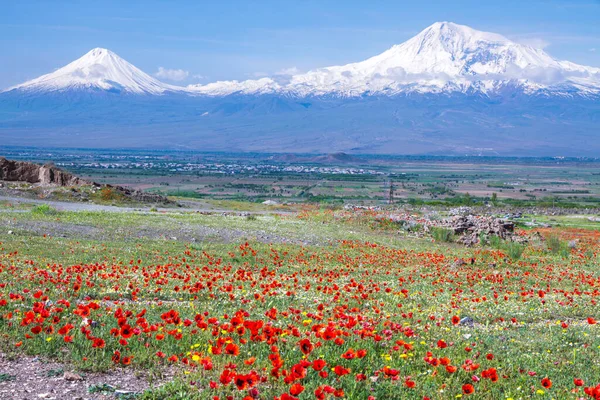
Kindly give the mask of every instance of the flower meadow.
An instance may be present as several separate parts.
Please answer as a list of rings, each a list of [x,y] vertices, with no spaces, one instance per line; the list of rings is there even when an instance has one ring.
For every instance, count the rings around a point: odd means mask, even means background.
[[[435,245],[428,240],[404,248],[364,241],[337,241],[321,246],[249,243],[163,248],[155,244],[132,257],[103,253],[103,245],[94,245],[95,262],[70,263],[29,256],[27,247],[17,248],[15,243],[0,243],[0,343],[5,353],[37,355],[64,360],[85,371],[115,368],[177,371],[175,380],[140,397],[159,398],[238,399],[441,399],[462,398],[485,399],[600,399],[600,272],[598,264],[599,232],[574,230],[558,232],[565,238],[577,237],[578,245],[567,257],[554,255],[542,245],[529,245],[521,259],[515,261],[501,250],[482,247],[467,249],[452,245]],[[58,248],[72,260],[84,247],[48,236],[41,239],[43,248]]]

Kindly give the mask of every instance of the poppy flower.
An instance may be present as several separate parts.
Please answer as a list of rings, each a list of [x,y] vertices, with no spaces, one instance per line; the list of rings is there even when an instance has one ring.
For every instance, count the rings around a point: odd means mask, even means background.
[[[233,343],[229,343],[225,348],[225,353],[231,355],[238,356],[239,354],[239,346]]]
[[[313,346],[309,339],[302,339],[298,344],[302,353],[306,355],[310,354],[312,352],[313,348]]]
[[[472,384],[465,384],[462,386],[462,390],[463,394],[468,395],[473,394],[475,390]]]
[[[303,392],[305,388],[301,384],[297,383],[294,383],[290,388],[290,394],[294,396],[297,396]]]
[[[583,380],[578,378],[574,378],[574,384],[577,386],[582,386],[584,385],[584,381]]]
[[[342,376],[350,373],[350,369],[343,367],[344,366],[337,365],[334,369],[335,374],[339,376]]]
[[[315,371],[321,371],[326,365],[326,361],[322,359],[317,359],[313,361],[312,366]]]
[[[236,375],[234,379],[234,383],[238,390],[246,390],[248,387],[248,385],[244,375]]]
[[[552,387],[552,381],[548,378],[546,377],[541,380],[541,383],[544,388],[549,389]]]
[[[119,332],[122,337],[126,339],[130,338],[133,334],[134,333],[132,328],[129,325],[125,325],[121,327],[120,332]]]

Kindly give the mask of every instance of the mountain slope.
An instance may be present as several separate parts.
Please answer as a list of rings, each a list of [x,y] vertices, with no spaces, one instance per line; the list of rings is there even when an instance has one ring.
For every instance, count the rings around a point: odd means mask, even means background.
[[[96,49],[61,69],[0,93],[0,145],[38,145],[64,147],[121,147],[282,152],[492,155],[595,156],[600,153],[600,70],[554,59],[543,51],[519,44],[501,36],[450,23],[436,23],[409,40],[365,61],[320,69],[292,76],[243,81],[229,81],[183,87],[167,85],[149,76],[108,50]]]
[[[182,88],[165,84],[153,78],[107,49],[95,48],[90,51],[80,58],[65,66],[53,72],[8,89],[8,91],[14,90],[37,93],[76,90],[97,90],[120,93],[147,94],[157,95],[169,91],[181,91]]]
[[[357,96],[365,94],[382,94],[389,95],[412,92],[424,93],[477,92],[488,93],[501,91],[506,87],[532,94],[541,93],[595,95],[600,94],[600,69],[582,66],[568,62],[556,60],[542,50],[513,42],[501,35],[478,31],[468,27],[448,22],[437,22],[409,40],[367,60],[342,66],[327,67],[292,76],[287,84],[279,85],[270,79],[240,82],[235,81],[189,86],[190,90],[199,93],[214,95],[237,93],[284,93],[299,96],[341,95],[346,96]]]

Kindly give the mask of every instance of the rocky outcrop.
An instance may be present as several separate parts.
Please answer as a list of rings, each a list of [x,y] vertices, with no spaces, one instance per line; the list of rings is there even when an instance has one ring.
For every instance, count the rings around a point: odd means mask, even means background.
[[[83,186],[93,186],[100,189],[105,188],[110,188],[120,195],[141,203],[152,203],[173,204],[173,202],[163,196],[156,194],[148,193],[119,186],[105,185],[80,178],[72,174],[62,170],[51,163],[43,165],[22,161],[9,160],[0,156],[0,181],[19,182],[25,182],[33,185],[40,186],[78,187]]]
[[[9,181],[27,182],[32,184],[66,186],[97,185],[93,182],[89,181],[80,178],[62,170],[51,164],[40,165],[28,162],[9,160],[0,156],[0,180]]]
[[[117,191],[121,194],[135,201],[142,203],[154,203],[171,204],[175,203],[164,196],[158,194],[145,192],[140,190],[133,190],[120,186],[112,186],[108,185],[106,186],[111,187]]]
[[[497,236],[505,240],[514,240],[514,224],[513,222],[489,216],[462,215],[449,218],[442,221],[441,226],[451,229],[455,235],[459,236],[458,241],[466,245],[472,245],[479,242],[480,235],[491,236]]]

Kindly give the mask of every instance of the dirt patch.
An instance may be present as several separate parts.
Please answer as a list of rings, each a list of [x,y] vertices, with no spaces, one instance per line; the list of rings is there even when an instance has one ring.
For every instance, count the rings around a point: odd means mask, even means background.
[[[132,398],[135,394],[140,393],[152,387],[156,387],[168,380],[172,379],[173,375],[167,374],[159,381],[150,384],[150,377],[147,372],[124,369],[118,369],[105,373],[82,373],[70,370],[68,366],[34,357],[20,357],[16,360],[11,360],[4,354],[0,354],[0,399],[13,400],[61,399],[97,400],[120,399]]]

